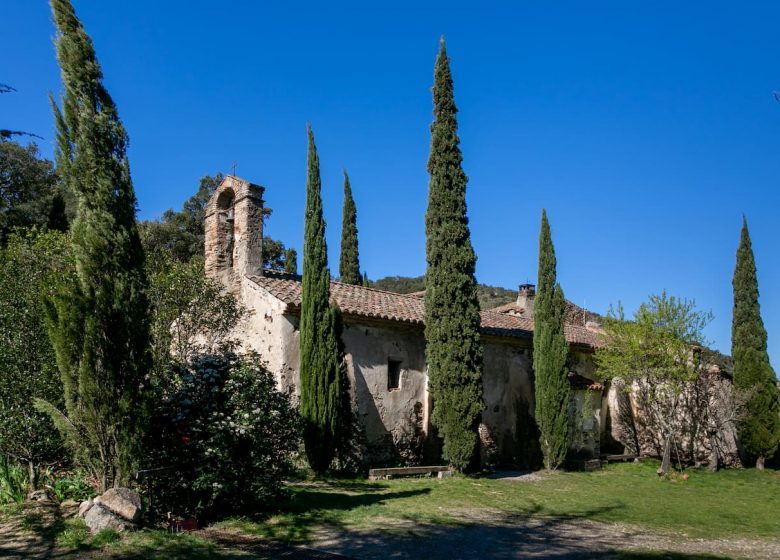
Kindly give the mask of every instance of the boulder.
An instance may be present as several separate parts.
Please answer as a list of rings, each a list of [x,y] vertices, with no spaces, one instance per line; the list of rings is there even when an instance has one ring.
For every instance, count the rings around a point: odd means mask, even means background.
[[[119,517],[131,523],[139,523],[143,512],[140,496],[137,492],[126,488],[111,488],[100,496],[94,499],[94,503],[100,505],[107,510]]]
[[[27,500],[33,501],[46,502],[51,500],[45,490],[36,490],[28,494]]]
[[[122,532],[134,529],[134,525],[103,507],[103,504],[95,503],[87,512],[84,519],[86,525],[91,532],[95,533],[105,529],[111,529],[117,532]]]
[[[89,510],[93,505],[93,499],[91,498],[87,500],[80,503],[77,516],[82,518],[86,515]]]
[[[70,499],[62,501],[59,506],[61,515],[66,518],[71,517],[75,517],[80,509],[80,505],[77,501]]]

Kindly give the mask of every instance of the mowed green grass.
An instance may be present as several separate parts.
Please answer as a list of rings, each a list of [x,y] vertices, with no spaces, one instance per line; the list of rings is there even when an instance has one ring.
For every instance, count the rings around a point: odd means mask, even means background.
[[[519,515],[589,520],[639,526],[653,531],[702,538],[745,537],[780,537],[780,471],[728,470],[715,473],[690,469],[688,481],[659,479],[655,473],[657,462],[639,464],[616,464],[594,473],[556,472],[539,481],[527,482],[461,477],[446,479],[405,479],[371,482],[360,480],[292,484],[292,501],[283,511],[262,521],[230,520],[221,525],[292,542],[306,542],[315,526],[329,524],[349,529],[382,529],[392,531],[394,522],[399,525],[406,521],[435,524],[452,524],[468,522],[469,516],[477,520],[480,511],[494,518]]]

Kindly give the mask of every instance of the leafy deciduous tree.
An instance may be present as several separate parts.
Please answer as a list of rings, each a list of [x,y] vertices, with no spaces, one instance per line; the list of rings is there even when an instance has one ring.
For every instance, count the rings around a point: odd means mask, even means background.
[[[62,231],[67,230],[67,219],[65,215],[65,198],[60,188],[51,162],[40,157],[37,146],[33,143],[25,147],[10,141],[0,142],[0,243],[6,237],[13,227],[47,226]]]
[[[669,468],[672,445],[680,443],[684,430],[680,413],[683,400],[683,392],[691,389],[701,372],[700,347],[705,345],[703,330],[712,318],[711,314],[696,310],[694,302],[668,295],[664,292],[660,295],[653,295],[636,311],[632,320],[627,320],[621,305],[615,310],[611,309],[604,321],[606,346],[598,349],[595,356],[599,374],[605,380],[619,379],[638,400],[639,409],[646,418],[641,419],[648,428],[651,439],[659,431],[663,439],[654,442],[658,451],[664,455],[661,469],[664,474]]]
[[[47,337],[42,296],[62,282],[73,282],[75,273],[67,236],[57,232],[43,232],[33,229],[26,232],[10,235],[4,248],[0,250],[0,386],[0,454],[27,465],[31,487],[36,488],[37,473],[42,465],[61,463],[65,457],[62,441],[48,416],[34,409],[33,398],[43,398],[59,407],[62,405],[62,387],[53,349]]]

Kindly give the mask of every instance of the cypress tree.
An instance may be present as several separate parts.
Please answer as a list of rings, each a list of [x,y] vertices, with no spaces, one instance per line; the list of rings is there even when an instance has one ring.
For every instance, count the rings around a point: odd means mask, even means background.
[[[367,272],[364,271],[362,277],[362,286],[365,287],[370,287],[370,282],[368,277]]]
[[[756,467],[762,469],[766,459],[771,457],[777,449],[780,438],[780,419],[776,376],[770,364],[767,349],[767,335],[760,313],[758,285],[754,255],[746,220],[744,216],[732,285],[734,301],[732,331],[732,355],[734,367],[734,382],[737,388],[751,395],[744,411],[745,415],[738,423],[741,444],[748,453],[756,459]]]
[[[360,272],[358,244],[358,233],[356,219],[356,207],[352,195],[351,187],[348,175],[345,169],[344,174],[344,195],[342,221],[342,230],[340,260],[339,273],[340,271],[340,282],[359,286],[362,282],[362,277]]]
[[[57,410],[50,404],[39,400],[38,407],[50,414],[71,448],[77,462],[90,470],[104,488],[128,483],[139,461],[142,420],[145,416],[143,386],[150,367],[149,322],[144,255],[135,221],[136,200],[126,154],[128,139],[114,103],[102,83],[102,74],[92,43],[68,0],[50,0],[57,34],[56,47],[64,87],[62,112],[55,110],[58,133],[58,170],[66,187],[75,197],[77,208],[71,231],[77,278],[75,285],[63,288],[46,302],[49,335],[53,344],[64,388],[65,413]]]
[[[301,386],[300,409],[304,424],[303,436],[307,458],[312,469],[319,474],[326,471],[334,457],[341,417],[341,377],[336,326],[338,311],[329,306],[330,275],[328,270],[319,165],[313,133],[309,125],[308,130],[308,154],[307,193],[303,256],[302,297],[300,327],[300,380]]]
[[[461,166],[462,156],[459,146],[452,77],[443,37],[436,63],[433,89],[434,121],[431,127],[432,138],[428,169],[430,176],[428,206],[426,216],[426,242],[427,265],[425,301],[425,331],[429,386],[434,402],[432,420],[444,440],[443,456],[454,467],[463,471],[474,457],[477,442],[477,430],[483,408],[481,371],[482,367],[482,350],[479,333],[480,318],[475,277],[476,256],[471,244],[465,197],[467,178]]]
[[[297,251],[293,248],[288,248],[285,253],[284,268],[285,273],[294,275],[297,274]]]
[[[564,461],[567,448],[568,414],[570,387],[566,369],[568,347],[564,332],[565,297],[556,277],[556,259],[546,212],[543,209],[540,229],[537,292],[534,303],[533,365],[535,377],[535,417],[540,433],[540,441],[545,467],[551,470],[556,469]]]

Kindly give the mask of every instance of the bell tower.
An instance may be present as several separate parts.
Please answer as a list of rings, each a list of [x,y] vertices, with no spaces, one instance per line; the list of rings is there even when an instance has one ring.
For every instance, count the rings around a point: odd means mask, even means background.
[[[264,188],[232,175],[227,175],[212,196],[205,210],[205,272],[207,276],[229,286],[245,275],[262,275],[262,260],[263,198]]]

